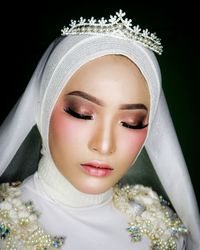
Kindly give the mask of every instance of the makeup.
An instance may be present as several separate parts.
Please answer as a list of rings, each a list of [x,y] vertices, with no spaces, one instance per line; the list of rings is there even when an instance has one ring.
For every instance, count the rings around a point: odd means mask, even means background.
[[[90,162],[89,162],[81,164],[81,166],[85,173],[86,172],[88,175],[93,176],[100,177],[104,177],[110,175],[114,169],[112,167],[105,163],[98,161],[92,161]]]
[[[113,186],[117,181],[121,179],[130,167],[135,158],[139,152],[145,140],[148,128],[149,100],[149,94],[145,79],[141,75],[136,66],[124,57],[115,57],[111,55],[93,60],[85,65],[75,73],[63,90],[56,103],[51,116],[49,135],[50,150],[55,164],[64,177],[75,187],[82,192],[90,194],[96,194],[104,192]]]

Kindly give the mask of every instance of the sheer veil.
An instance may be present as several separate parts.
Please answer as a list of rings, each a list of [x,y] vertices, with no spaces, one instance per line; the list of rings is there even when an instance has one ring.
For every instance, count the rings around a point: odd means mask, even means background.
[[[109,54],[121,54],[126,56],[136,63],[147,80],[150,91],[151,101],[150,123],[151,124],[148,137],[145,143],[145,149],[162,186],[179,216],[188,228],[191,234],[189,242],[189,249],[193,250],[198,249],[200,244],[199,237],[200,233],[199,216],[198,208],[191,181],[188,173],[187,168],[176,134],[161,85],[161,81],[160,70],[154,53],[137,42],[132,42],[116,37],[110,36],[85,35],[66,37],[57,39],[49,46],[38,64],[32,77],[29,82],[25,91],[0,128],[0,167],[1,181],[11,181],[16,180],[16,176],[24,176],[22,179],[34,172],[37,168],[37,163],[40,156],[41,143],[43,151],[48,150],[48,127],[51,112],[56,100],[65,84],[76,70],[85,63],[97,57]],[[146,159],[140,158],[139,160],[146,164]],[[40,134],[34,131],[37,127]],[[25,157],[27,160],[25,165],[24,161]]]

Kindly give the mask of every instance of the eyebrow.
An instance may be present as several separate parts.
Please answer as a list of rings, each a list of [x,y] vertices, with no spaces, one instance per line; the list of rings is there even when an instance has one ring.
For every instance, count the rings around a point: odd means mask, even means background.
[[[85,92],[81,91],[73,91],[69,93],[66,95],[71,95],[78,96],[85,99],[90,101],[100,106],[105,106],[105,103],[101,100],[100,100],[97,98]],[[136,103],[132,104],[124,104],[120,105],[120,109],[123,110],[140,109],[148,110],[146,106],[144,104],[140,103]]]

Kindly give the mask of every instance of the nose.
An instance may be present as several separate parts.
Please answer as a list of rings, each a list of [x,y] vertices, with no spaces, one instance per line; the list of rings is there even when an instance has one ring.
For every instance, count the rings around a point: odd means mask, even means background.
[[[115,132],[113,126],[109,123],[105,124],[102,124],[94,129],[93,134],[91,137],[91,139],[89,141],[89,145],[88,145],[90,150],[98,152],[98,153],[103,155],[107,155],[111,154],[115,152],[116,148]]]

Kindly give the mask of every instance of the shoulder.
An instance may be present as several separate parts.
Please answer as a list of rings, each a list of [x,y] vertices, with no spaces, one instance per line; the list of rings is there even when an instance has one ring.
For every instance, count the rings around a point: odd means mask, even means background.
[[[27,249],[31,248],[42,249],[59,249],[63,245],[64,239],[61,237],[54,237],[49,235],[42,227],[38,222],[38,219],[40,214],[35,208],[33,202],[29,201],[24,202],[21,198],[21,182],[16,182],[14,183],[6,183],[0,184],[0,247],[3,247],[3,249]]]
[[[165,200],[149,187],[146,187],[142,185],[116,185],[113,190],[114,192],[113,202],[117,209],[118,209],[128,217],[129,225],[127,229],[132,241],[136,242],[141,240],[143,236],[148,237],[151,242],[152,249],[168,249],[172,250],[179,249],[185,249],[184,245],[185,245],[187,237],[188,231],[178,216],[170,205],[170,203]]]

